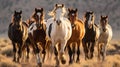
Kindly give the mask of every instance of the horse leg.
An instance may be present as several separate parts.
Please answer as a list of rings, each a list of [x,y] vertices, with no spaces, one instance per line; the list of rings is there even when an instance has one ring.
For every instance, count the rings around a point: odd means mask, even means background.
[[[65,65],[66,61],[64,54],[64,51],[67,41],[65,40],[61,43],[60,56],[60,58],[63,65],[64,63]]]
[[[80,51],[80,46],[81,42],[80,39],[77,43],[77,56],[76,63],[80,63],[80,57],[79,59]]]
[[[16,50],[17,52],[16,46],[14,42],[12,42],[13,46],[13,52],[14,56],[13,61],[16,62]]]
[[[75,62],[75,55],[76,47],[76,43],[72,43],[72,51],[73,55],[72,53],[73,57],[73,61]]]
[[[95,43],[95,41],[93,42],[92,43],[90,47],[90,59],[92,59],[94,55],[93,55]]]
[[[26,45],[27,49],[27,59],[29,62],[29,54],[30,50],[28,42]]]
[[[86,61],[88,57],[88,53],[87,42],[84,42],[83,40],[83,45],[82,43],[85,55],[85,59]]]
[[[19,50],[18,51],[18,55],[17,62],[20,62],[19,58],[20,59],[22,55],[22,50],[25,45],[24,42],[19,42],[21,43],[18,43]]]
[[[70,46],[72,44],[68,44],[68,48],[69,60],[69,64],[72,64],[73,63],[72,54],[72,50]]]
[[[44,63],[45,58],[46,54],[46,49],[45,51],[46,47],[46,41],[43,45],[42,43],[43,48],[42,55],[43,53],[43,57],[42,62]]]
[[[54,51],[56,63],[56,65],[54,66],[59,67],[59,61],[58,56],[58,52],[55,44],[51,44],[54,45],[55,45],[54,47]]]
[[[97,50],[98,48],[98,60],[100,60],[100,45],[102,44],[98,43]]]
[[[105,43],[102,48],[102,58],[103,56],[102,61],[106,60],[105,59],[106,53],[106,47],[107,43]]]

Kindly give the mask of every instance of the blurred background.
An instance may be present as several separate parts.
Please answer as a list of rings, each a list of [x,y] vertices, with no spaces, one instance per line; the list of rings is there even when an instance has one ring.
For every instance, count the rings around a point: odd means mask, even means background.
[[[45,19],[47,19],[50,17],[47,15],[49,11],[53,9],[54,5],[57,3],[61,3],[65,4],[66,8],[72,7],[73,8],[78,8],[78,10],[79,18],[83,20],[84,13],[87,11],[94,11],[95,13],[96,18],[95,19],[95,23],[97,23],[98,24],[100,20],[100,16],[103,15],[108,15],[109,19],[109,24],[112,26],[113,30],[113,40],[114,38],[116,39],[120,39],[120,35],[119,37],[120,31],[120,0],[0,0],[0,36],[3,37],[7,37],[7,34],[8,26],[11,21],[11,17],[14,12],[14,10],[20,11],[21,9],[23,12],[22,16],[24,21],[25,21],[30,17],[34,10],[34,8],[36,8],[43,7],[45,11]]]
[[[32,50],[30,53],[30,57],[29,62],[22,62],[19,64],[15,63],[12,61],[13,57],[13,49],[12,44],[10,40],[9,38],[8,40],[7,30],[8,32],[8,26],[11,22],[12,15],[14,12],[14,10],[18,11],[22,10],[23,11],[22,13],[23,21],[25,21],[30,18],[35,8],[38,8],[43,7],[45,12],[45,17],[46,21],[50,16],[48,16],[48,12],[51,11],[56,3],[61,3],[65,4],[66,8],[76,8],[78,9],[79,19],[83,20],[83,17],[86,11],[94,11],[95,15],[95,23],[98,24],[99,24],[101,14],[102,15],[108,15],[109,20],[109,24],[112,26],[113,32],[113,40],[111,40],[110,44],[107,49],[107,56],[105,61],[103,62],[98,62],[97,59],[97,44],[95,47],[94,57],[95,56],[92,60],[87,60],[87,62],[84,58],[84,54],[82,46],[80,49],[81,53],[80,58],[80,64],[75,63],[71,65],[68,64],[68,62],[67,60],[67,64],[63,65],[61,63],[61,67],[120,67],[120,0],[0,0],[0,67],[36,67],[36,62],[35,55],[34,57]],[[47,57],[45,62],[43,65],[43,67],[54,67],[55,62],[54,59],[54,55],[53,57],[49,59]],[[68,59],[67,52],[66,55],[67,59]]]

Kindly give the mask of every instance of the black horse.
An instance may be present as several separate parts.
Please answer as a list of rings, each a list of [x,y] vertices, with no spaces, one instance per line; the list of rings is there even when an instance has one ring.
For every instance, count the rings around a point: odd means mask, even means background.
[[[15,11],[14,12],[14,13],[12,17],[12,21],[9,25],[8,32],[8,36],[12,43],[13,47],[14,56],[13,61],[16,62],[20,62],[19,59],[21,58],[23,47],[25,46],[25,42],[28,37],[28,30],[27,32],[28,28],[28,25],[24,22],[22,22],[22,18],[21,14],[22,16],[22,11],[19,12]],[[18,53],[17,55],[17,51],[18,49]]]
[[[91,11],[88,12],[87,11],[84,17],[85,17],[85,31],[86,29],[85,35],[83,39],[83,46],[85,54],[85,59],[92,59],[93,57],[94,47],[97,42],[99,35],[99,30],[98,26],[94,23],[94,18],[95,16],[93,12]]]

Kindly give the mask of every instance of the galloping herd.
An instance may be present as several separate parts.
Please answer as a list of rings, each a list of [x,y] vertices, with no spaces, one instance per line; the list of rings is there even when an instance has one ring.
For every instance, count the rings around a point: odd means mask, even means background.
[[[13,51],[14,55],[13,60],[15,62],[20,62],[20,59],[24,53],[25,51],[27,54],[27,59],[29,59],[29,56],[30,48],[32,48],[34,53],[35,54],[37,63],[39,67],[42,67],[42,63],[44,63],[44,60],[47,52],[50,51],[51,53],[54,52],[55,56],[55,62],[56,60],[55,66],[58,67],[60,66],[60,60],[62,64],[66,63],[65,53],[66,49],[68,51],[69,59],[69,64],[72,64],[74,61],[74,59],[76,63],[79,63],[80,61],[80,45],[82,45],[84,50],[85,60],[92,59],[94,56],[94,48],[96,44],[98,51],[98,60],[100,60],[104,61],[106,54],[106,47],[109,43],[112,37],[112,29],[108,22],[108,16],[101,16],[99,23],[99,25],[95,24],[94,19],[95,21],[95,16],[93,11],[87,11],[84,16],[84,20],[80,20],[78,17],[78,9],[76,8],[77,9],[70,8],[66,9],[64,4],[55,4],[53,10],[48,13],[48,14],[52,17],[46,20],[45,21],[44,9],[42,8],[36,8],[30,18],[25,22],[22,21],[22,11],[14,11],[14,13],[12,16],[11,22],[8,29],[8,36],[12,43],[13,47]],[[75,53],[77,54],[77,58],[75,60]],[[39,56],[43,53],[43,57]],[[67,18],[66,16],[67,14]]]

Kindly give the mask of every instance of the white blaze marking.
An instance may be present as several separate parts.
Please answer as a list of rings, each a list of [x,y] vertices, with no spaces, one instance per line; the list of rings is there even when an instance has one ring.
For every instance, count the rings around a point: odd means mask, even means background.
[[[92,19],[91,21],[92,17],[91,14],[88,21],[88,25],[90,25],[92,21]]]

